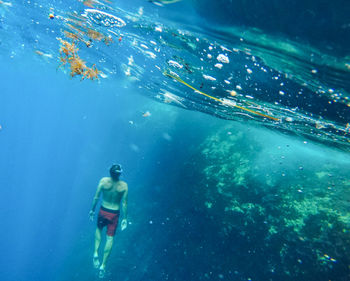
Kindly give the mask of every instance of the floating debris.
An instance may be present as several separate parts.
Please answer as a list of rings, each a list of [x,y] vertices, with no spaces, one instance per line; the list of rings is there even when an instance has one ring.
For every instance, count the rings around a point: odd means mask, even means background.
[[[81,75],[81,80],[83,80],[87,78],[92,80],[97,79],[100,72],[96,67],[94,64],[92,67],[87,67],[84,61],[79,57],[77,53],[79,49],[76,46],[74,42],[70,43],[60,38],[57,39],[61,42],[60,51],[60,58],[61,64],[59,67],[66,65],[68,63],[70,66],[71,71],[70,76],[73,77],[77,75]]]
[[[170,72],[170,73],[166,71],[162,74],[166,76],[174,79],[188,87],[192,89],[197,93],[219,102],[221,103],[224,102],[220,99],[207,94],[199,90],[182,80],[176,73],[172,72]],[[234,107],[250,113],[276,121],[280,121],[280,119],[260,112],[241,106],[237,105],[234,106]],[[253,99],[254,98],[246,95],[246,97],[249,97]],[[231,105],[233,106],[232,102]]]
[[[129,58],[128,56],[128,65],[132,66],[134,62],[133,56],[131,54]]]
[[[126,76],[131,76],[131,68],[129,67],[128,66],[124,72]]]
[[[317,129],[321,129],[326,128],[325,125],[324,125],[320,122],[315,122],[315,126]]]
[[[345,131],[348,133],[350,133],[350,123],[347,123],[345,127]]]
[[[236,107],[237,105],[237,103],[235,101],[224,98],[222,98],[221,101],[223,104],[233,107]]]
[[[163,31],[161,26],[156,26],[155,29],[156,32],[162,32]]]
[[[237,94],[238,93],[234,90],[227,90],[228,93],[232,96],[236,96]]]
[[[151,113],[148,111],[147,111],[141,115],[144,117],[147,117],[151,116]]]
[[[216,78],[213,77],[208,75],[203,74],[203,78],[207,80],[214,81],[216,81]]]
[[[7,6],[8,7],[12,7],[12,3],[10,2],[5,2],[0,0],[0,5]]]
[[[38,54],[38,55],[43,57],[52,59],[53,58],[52,54],[41,52],[43,51],[35,50],[35,53]]]
[[[229,63],[229,58],[223,54],[220,54],[217,56],[217,60],[220,62],[225,63]]]
[[[157,55],[150,51],[144,51],[144,53],[150,57],[150,58],[154,59],[158,56]]]
[[[174,68],[182,69],[183,67],[183,65],[182,65],[177,62],[172,60],[168,60],[167,62],[169,66],[176,67]]]

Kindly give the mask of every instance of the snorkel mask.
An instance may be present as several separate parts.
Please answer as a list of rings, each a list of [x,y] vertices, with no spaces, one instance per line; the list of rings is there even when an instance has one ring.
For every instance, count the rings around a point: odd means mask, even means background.
[[[112,178],[116,180],[120,179],[119,178],[119,177],[123,171],[121,165],[119,164],[113,164],[110,169],[109,171]]]

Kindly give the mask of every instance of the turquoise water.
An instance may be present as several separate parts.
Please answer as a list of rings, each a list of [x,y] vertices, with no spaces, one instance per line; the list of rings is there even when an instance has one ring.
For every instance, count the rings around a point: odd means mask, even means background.
[[[0,131],[2,204],[1,264],[2,280],[96,280],[98,276],[92,265],[95,224],[88,221],[88,214],[97,183],[113,162],[121,162],[124,168],[123,179],[129,183],[129,225],[126,231],[118,230],[105,280],[348,280],[350,275],[349,194],[349,52],[347,41],[349,30],[346,14],[349,4],[306,2],[302,5],[265,3],[266,12],[257,2],[187,1],[139,1],[0,1],[0,99]],[[316,20],[326,10],[331,12],[322,20]],[[271,10],[280,12],[271,17]]]

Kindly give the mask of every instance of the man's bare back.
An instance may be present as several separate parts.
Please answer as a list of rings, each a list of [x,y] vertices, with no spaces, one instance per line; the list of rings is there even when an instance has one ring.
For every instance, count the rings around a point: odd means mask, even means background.
[[[102,206],[109,209],[114,210],[119,210],[120,208],[120,203],[123,196],[126,191],[127,193],[127,185],[124,181],[118,180],[120,181],[114,181],[109,177],[105,177],[100,180],[101,189],[102,193]]]

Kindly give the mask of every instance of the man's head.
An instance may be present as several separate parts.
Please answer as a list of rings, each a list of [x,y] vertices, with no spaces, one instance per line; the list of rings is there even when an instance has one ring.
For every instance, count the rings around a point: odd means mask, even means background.
[[[110,175],[113,180],[119,180],[119,178],[122,172],[122,168],[120,164],[113,164],[110,169]]]

